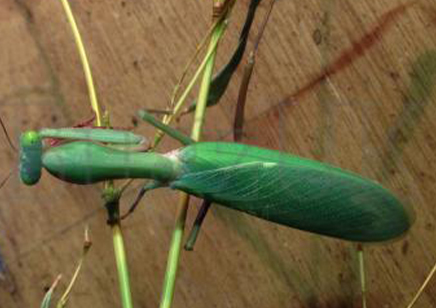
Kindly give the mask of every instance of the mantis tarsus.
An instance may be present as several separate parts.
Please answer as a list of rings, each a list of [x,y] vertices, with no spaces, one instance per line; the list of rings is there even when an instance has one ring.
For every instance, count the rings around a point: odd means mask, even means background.
[[[353,173],[322,163],[274,151],[236,143],[212,142],[193,143],[188,137],[172,136],[188,146],[165,154],[137,152],[114,148],[120,144],[141,143],[143,138],[128,132],[108,130],[71,129],[67,130],[43,130],[39,132],[25,132],[21,138],[21,158],[20,171],[23,182],[27,184],[35,184],[39,179],[42,167],[53,175],[65,181],[77,184],[90,184],[111,179],[132,178],[141,178],[154,180],[143,187],[143,192],[165,186],[182,191],[219,204],[280,224],[315,233],[353,241],[364,242],[383,241],[398,237],[409,229],[413,220],[408,210],[395,196],[378,184]],[[49,137],[61,138],[74,141],[43,151],[42,139]],[[155,120],[154,123],[161,129],[169,129]],[[90,141],[104,142],[112,145],[100,144]]]

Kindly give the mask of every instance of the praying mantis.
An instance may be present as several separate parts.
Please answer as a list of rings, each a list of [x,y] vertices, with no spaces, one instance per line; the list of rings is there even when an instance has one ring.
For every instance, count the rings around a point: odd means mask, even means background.
[[[275,166],[270,164],[275,164],[275,162],[267,161],[266,162],[262,162],[262,166],[256,166],[260,169],[259,172],[259,174],[261,170],[265,171],[269,168],[267,167],[273,167]],[[404,220],[405,222],[405,227],[398,231],[399,232],[394,232],[396,233],[390,236],[394,237],[398,235],[398,234],[402,234],[403,231],[404,233],[404,229],[406,229],[410,224],[412,220],[413,219],[408,218]],[[58,147],[58,149],[55,148],[46,152],[46,154],[52,153],[52,150],[65,149],[63,144],[63,146]],[[85,148],[88,148],[88,145],[90,149],[94,146],[90,143],[92,142],[87,142]],[[77,139],[82,140],[83,140],[82,137],[75,135],[73,140]],[[92,137],[95,142],[96,140],[94,134],[95,133],[93,130],[92,135],[93,135]],[[134,155],[129,152],[125,151],[122,151],[127,153],[125,154]],[[285,231],[288,232],[291,234],[294,233],[291,231]],[[386,192],[389,196],[391,194],[387,192]],[[79,132],[78,130],[74,133],[78,133]],[[403,207],[402,206],[399,205],[399,208]],[[325,232],[322,234],[328,235],[330,234],[325,234]],[[244,148],[244,150],[248,149],[249,148]],[[114,141],[110,141],[111,144]],[[137,153],[140,154],[145,154],[143,153]],[[42,161],[41,163],[41,168],[42,166]],[[408,217],[406,213],[405,215],[407,217]],[[216,149],[213,150],[216,152]],[[233,168],[234,166],[230,167]],[[170,156],[170,154],[167,155]],[[115,132],[110,132],[113,133]],[[93,141],[92,143],[94,143]],[[135,143],[134,141],[133,143]],[[139,143],[141,143],[140,141]],[[251,149],[250,147],[249,149]],[[239,156],[241,156],[240,154]],[[176,186],[175,188],[177,188]],[[406,212],[405,210],[404,212]],[[232,213],[231,211],[230,213]],[[42,158],[42,155],[41,156]],[[264,169],[266,170],[263,170]]]
[[[133,152],[123,147],[144,144],[144,138],[129,132],[98,129],[44,129],[39,132],[29,131],[21,136],[20,173],[23,183],[31,186],[38,182],[43,168],[59,179],[76,184],[90,184],[114,179],[133,178],[151,179],[153,181],[143,187],[140,196],[152,189],[167,186],[231,208],[280,224],[315,233],[352,241],[365,242],[385,241],[400,236],[410,228],[413,220],[411,215],[397,198],[378,184],[347,171],[314,161],[274,151],[241,144],[218,142],[203,142],[197,143],[161,123],[159,127],[169,132],[186,147],[165,154]],[[43,138],[60,138],[71,142],[43,151]],[[146,120],[151,116],[142,110],[141,117]],[[96,142],[110,143],[110,145],[100,145]]]

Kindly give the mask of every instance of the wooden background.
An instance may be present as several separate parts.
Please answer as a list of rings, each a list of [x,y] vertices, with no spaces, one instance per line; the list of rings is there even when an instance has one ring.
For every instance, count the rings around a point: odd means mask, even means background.
[[[435,228],[436,120],[436,1],[379,0],[315,0],[303,1],[279,0],[276,5],[261,45],[254,77],[248,95],[245,142],[321,160],[357,172],[382,183],[415,208],[417,220],[407,236],[391,243],[366,246],[368,307],[405,307],[436,260]],[[353,244],[274,225],[216,205],[207,218],[194,253],[183,253],[173,307],[360,307],[358,266]],[[17,156],[1,136],[0,177],[13,168],[15,174],[0,193],[0,250],[2,257],[0,280],[0,307],[38,307],[46,289],[60,272],[65,274],[59,289],[64,288],[73,271],[81,249],[84,227],[90,225],[93,246],[71,298],[70,307],[120,307],[111,235],[101,203],[99,185],[86,187],[66,184],[45,174],[39,184],[30,188],[20,184],[17,174]],[[84,39],[95,78],[100,101],[110,113],[114,126],[129,127],[137,110],[143,107],[165,108],[177,78],[209,26],[212,1],[136,0],[132,1],[73,1],[72,6]],[[15,141],[23,130],[70,126],[89,118],[91,114],[82,70],[70,30],[59,0],[0,0],[0,113]],[[142,206],[124,225],[135,307],[158,307],[170,236],[176,211],[177,193],[165,188],[149,194]],[[203,139],[213,140],[229,137],[241,75],[240,69],[220,106],[211,108]],[[224,63],[238,35],[249,1],[240,0],[237,4],[217,62]],[[434,307],[436,303],[436,281],[433,281],[415,307]],[[256,33],[268,4],[266,0],[261,5],[252,34]],[[142,123],[137,132],[152,136],[153,129]],[[187,117],[178,126],[188,133],[191,119]],[[136,194],[132,188],[123,200],[126,206]],[[178,145],[166,139],[162,152]],[[191,210],[188,224],[195,214]]]

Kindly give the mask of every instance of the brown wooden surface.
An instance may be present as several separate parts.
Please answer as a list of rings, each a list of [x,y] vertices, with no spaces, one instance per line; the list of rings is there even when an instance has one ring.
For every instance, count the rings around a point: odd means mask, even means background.
[[[323,0],[301,1],[278,1],[262,42],[248,98],[245,142],[324,161],[355,171],[380,182],[413,206],[416,212],[416,222],[407,236],[394,243],[366,246],[366,268],[368,283],[368,307],[405,307],[436,260],[435,229],[436,120],[436,1],[415,1],[385,0],[381,1]],[[360,307],[358,266],[353,244],[281,227],[215,205],[206,221],[194,252],[182,255],[173,307]],[[17,176],[17,157],[1,136],[0,177],[13,168],[14,176],[0,192],[0,251],[9,273],[0,275],[0,307],[38,307],[45,290],[59,273],[65,274],[59,289],[64,287],[74,268],[80,252],[84,227],[88,224],[94,244],[72,295],[71,307],[120,307],[111,236],[101,204],[99,185],[89,187],[68,185],[45,174],[39,184],[31,188],[21,185]],[[210,19],[211,1],[71,1],[90,59],[100,100],[110,113],[114,126],[128,127],[135,112],[142,107],[165,108],[177,78],[207,29]],[[59,1],[0,0],[0,113],[15,140],[23,130],[70,126],[90,117],[86,86],[74,43]],[[141,207],[124,225],[135,307],[158,307],[170,236],[176,211],[177,193],[163,188],[150,193]],[[203,139],[212,140],[229,136],[241,74],[240,70],[221,105],[210,110]],[[223,63],[236,40],[249,0],[237,2],[225,42],[220,50],[219,63]],[[436,303],[434,280],[415,307],[434,307]],[[260,19],[268,5],[264,0],[259,11],[253,33],[257,32]],[[154,130],[142,123],[137,131],[150,136]],[[187,117],[178,126],[188,132],[191,118]],[[167,139],[162,150],[172,149],[178,144]],[[127,206],[137,190],[131,189],[124,199]]]

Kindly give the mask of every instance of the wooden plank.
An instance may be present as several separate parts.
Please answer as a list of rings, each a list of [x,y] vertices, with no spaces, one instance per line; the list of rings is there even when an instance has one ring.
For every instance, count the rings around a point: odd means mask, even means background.
[[[433,244],[435,219],[433,201],[436,191],[434,178],[436,145],[434,133],[436,66],[436,2],[314,0],[304,2],[278,1],[262,42],[248,98],[245,142],[325,161],[376,180],[395,192],[416,210],[416,223],[407,236],[391,244],[367,246],[368,307],[405,307],[436,260],[436,249]],[[352,244],[274,225],[215,205],[208,216],[194,252],[183,254],[173,307],[361,307],[356,253]],[[37,186],[30,188],[22,186],[16,176],[16,155],[3,141],[0,157],[1,176],[13,167],[15,175],[0,193],[0,250],[8,271],[9,280],[0,278],[0,307],[34,307],[39,305],[45,290],[59,273],[65,274],[59,289],[64,288],[78,260],[85,224],[90,226],[93,246],[69,305],[76,307],[120,307],[110,233],[101,203],[99,186],[85,187],[62,183],[46,174]],[[109,110],[115,127],[130,127],[136,111],[143,107],[164,108],[171,94],[173,86],[208,26],[211,6],[209,2],[153,1],[73,2],[72,7],[83,35],[94,74],[101,103]],[[66,19],[58,1],[3,1],[0,6],[0,32],[2,39],[0,51],[0,113],[15,140],[26,129],[69,126],[91,116],[83,73]],[[176,211],[177,193],[163,189],[151,193],[131,218],[124,223],[135,307],[157,307],[159,301],[170,236]],[[205,140],[229,139],[241,74],[239,70],[221,105],[210,110],[205,132]],[[220,49],[219,63],[224,63],[236,40],[249,0],[237,2],[227,38]],[[435,286],[433,282],[416,307],[436,306]],[[139,182],[125,195],[124,204],[128,205],[135,195]],[[141,124],[136,131],[151,136],[154,129]],[[183,130],[189,132],[191,116],[177,124]],[[177,148],[177,143],[166,139],[162,151]],[[260,20],[268,4],[263,0],[256,21]],[[193,208],[200,204],[195,199]]]

